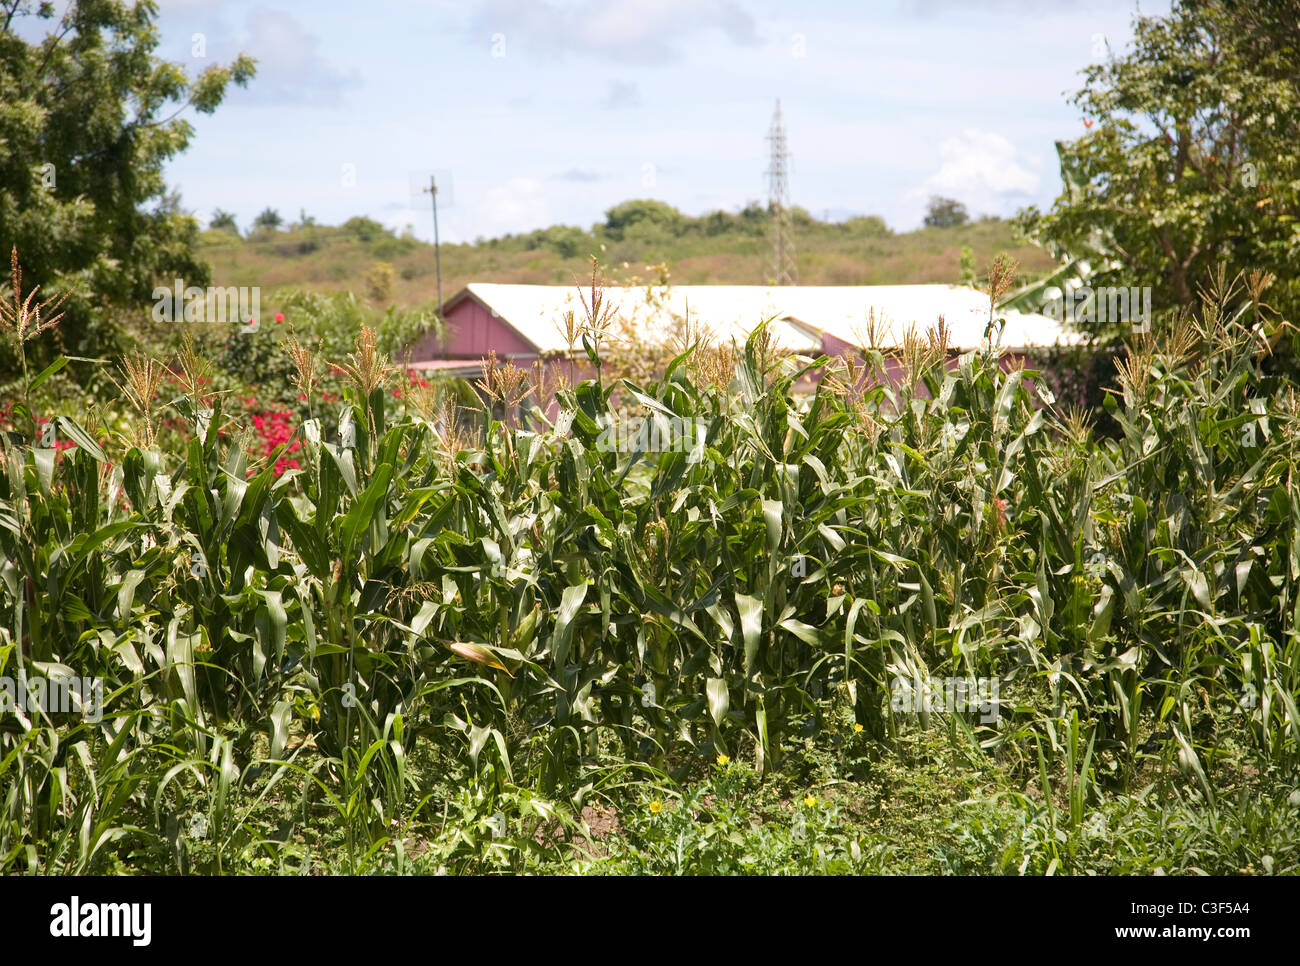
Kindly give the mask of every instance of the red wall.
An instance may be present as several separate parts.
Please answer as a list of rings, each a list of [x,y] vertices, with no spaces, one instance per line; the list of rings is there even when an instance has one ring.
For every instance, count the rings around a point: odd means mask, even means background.
[[[444,346],[432,333],[420,337],[411,346],[409,362],[444,358],[451,359],[481,360],[494,348],[500,358],[514,357],[515,364],[527,368],[538,355],[536,349],[512,328],[472,298],[464,298],[449,310],[446,317],[448,337]],[[592,375],[592,369],[585,358],[578,361],[548,360],[547,367],[554,374],[564,373],[571,385]],[[848,343],[824,332],[822,352],[830,356],[857,354],[857,350]],[[902,362],[896,355],[886,355],[886,375],[894,384],[902,380]],[[797,390],[812,391],[823,375],[820,371],[801,378]],[[1002,366],[1006,371],[1017,363],[1018,355],[1010,352],[1003,355]],[[957,354],[952,354],[947,362],[950,368],[957,364]],[[553,418],[556,407],[553,401],[549,407]],[[922,385],[918,394],[927,395]]]
[[[495,349],[499,356],[536,356],[536,349],[509,326],[471,298],[465,298],[449,310],[446,317],[448,334],[445,344],[440,343],[433,332],[422,336],[412,344],[409,359],[415,361],[448,358],[479,359],[487,356],[489,349]]]

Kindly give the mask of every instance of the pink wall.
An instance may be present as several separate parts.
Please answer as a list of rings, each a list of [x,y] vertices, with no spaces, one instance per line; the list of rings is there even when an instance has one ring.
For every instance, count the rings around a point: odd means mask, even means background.
[[[858,352],[857,347],[828,333],[823,332],[822,336],[821,351],[828,356],[832,356],[850,354]]]
[[[412,342],[408,361],[446,359],[481,360],[493,349],[501,359],[512,357],[516,365],[527,369],[538,355],[536,348],[506,323],[471,297],[465,297],[450,308],[447,314],[448,337],[444,346],[431,332]],[[553,375],[563,373],[571,385],[593,376],[592,366],[579,354],[580,360],[549,359],[546,365]],[[857,347],[824,332],[821,351],[828,356],[858,355]],[[893,383],[901,382],[902,364],[896,355],[886,354],[886,374]],[[816,372],[803,377],[795,389],[806,392],[813,391],[824,373]],[[1007,352],[1001,360],[1002,368],[1008,371],[1021,357],[1017,353]],[[959,353],[953,352],[947,362],[950,368],[958,364]],[[557,408],[553,400],[548,408],[553,419]],[[924,386],[919,386],[918,395],[927,396]]]
[[[498,356],[536,356],[537,350],[513,329],[472,298],[464,298],[449,310],[446,318],[449,335],[444,346],[432,332],[422,336],[411,345],[409,357],[411,361],[445,358],[479,359],[487,356],[489,349],[495,349]]]

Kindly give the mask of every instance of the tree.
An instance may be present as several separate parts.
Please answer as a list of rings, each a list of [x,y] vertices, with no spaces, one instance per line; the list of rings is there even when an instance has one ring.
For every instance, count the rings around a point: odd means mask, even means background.
[[[748,234],[761,236],[768,231],[770,222],[770,213],[767,206],[751,199],[737,215],[739,223]]]
[[[239,230],[234,214],[219,208],[214,213],[209,223],[209,228],[215,230],[225,230],[238,234]]]
[[[181,115],[188,107],[208,115],[218,107],[230,82],[244,87],[255,73],[254,61],[241,55],[228,66],[212,66],[191,79],[181,66],[156,57],[158,4],[72,0],[57,21],[54,3],[0,0],[0,241],[5,257],[16,246],[27,284],[40,285],[42,293],[72,291],[59,332],[66,352],[85,355],[101,350],[113,336],[99,323],[104,305],[148,305],[157,280],[183,279],[186,284],[207,285],[209,268],[193,254],[199,225],[167,200],[164,163],[187,147],[194,129]]]
[[[258,214],[254,220],[253,225],[254,230],[266,230],[275,231],[282,225],[283,220],[278,211],[268,206],[268,207]]]
[[[376,261],[364,277],[368,299],[374,303],[386,303],[391,301],[394,282],[394,268],[389,262]]]
[[[626,201],[607,210],[604,228],[606,236],[615,241],[622,240],[629,229],[635,226],[660,228],[668,234],[675,235],[679,233],[684,223],[684,217],[679,210],[661,201],[647,199]]]
[[[963,225],[969,222],[969,215],[965,206],[961,202],[948,198],[936,196],[932,196],[927,207],[927,213],[923,222],[925,227],[934,228],[947,228]]]
[[[697,221],[698,228],[706,237],[714,237],[731,232],[735,229],[738,223],[738,218],[721,210],[715,210],[702,215]]]
[[[805,207],[793,204],[789,210],[791,222],[795,227],[806,228],[813,226],[815,222],[812,216]]]
[[[972,287],[976,287],[978,282],[973,249],[969,246],[962,246],[959,259],[960,271],[958,284]]]
[[[837,228],[844,233],[860,237],[875,238],[883,238],[891,236],[892,232],[883,218],[879,216],[872,215],[868,216],[855,216],[838,223]]]
[[[1197,288],[1221,265],[1233,273],[1257,269],[1275,273],[1281,280],[1267,300],[1286,313],[1300,308],[1300,285],[1293,267],[1300,250],[1300,92],[1300,3],[1295,0],[1176,0],[1168,16],[1136,18],[1132,50],[1085,70],[1085,86],[1074,97],[1089,131],[1079,139],[1058,144],[1064,190],[1047,214],[1029,207],[1018,217],[1021,227],[1071,264],[1081,264],[1090,286],[1152,287],[1153,309],[1194,305]]]
[[[387,228],[380,222],[361,216],[355,216],[344,222],[340,227],[342,231],[352,235],[362,242],[367,243],[391,234]]]
[[[531,234],[529,245],[535,248],[548,248],[556,252],[561,258],[590,257],[597,246],[593,237],[576,226],[557,225],[544,229],[539,229]]]

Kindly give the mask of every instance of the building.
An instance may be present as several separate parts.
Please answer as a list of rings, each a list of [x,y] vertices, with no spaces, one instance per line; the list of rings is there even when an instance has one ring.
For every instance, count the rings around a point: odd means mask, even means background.
[[[875,345],[884,350],[900,346],[909,328],[922,335],[943,317],[950,334],[950,346],[957,351],[979,347],[989,322],[988,296],[974,289],[953,285],[843,286],[764,286],[686,285],[667,288],[605,288],[605,303],[645,341],[665,341],[685,317],[709,330],[717,340],[743,342],[756,326],[768,320],[778,347],[802,355],[839,355],[866,344],[874,330]],[[537,359],[567,356],[570,348],[563,329],[565,315],[572,311],[580,321],[586,318],[581,294],[576,286],[473,283],[446,300],[441,310],[449,331],[443,342],[431,333],[413,343],[404,361],[410,368],[476,376],[488,351],[524,367]],[[1012,357],[1029,348],[1081,342],[1085,338],[1045,315],[1012,311],[997,313],[1006,320],[998,344]]]

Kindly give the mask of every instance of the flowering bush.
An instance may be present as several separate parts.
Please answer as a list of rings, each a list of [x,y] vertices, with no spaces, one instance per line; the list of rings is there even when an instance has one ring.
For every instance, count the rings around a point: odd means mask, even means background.
[[[417,388],[426,388],[430,386],[429,382],[421,376],[420,372],[416,370],[406,370],[409,377],[409,382],[405,389],[402,387],[395,388],[392,392],[393,397],[405,401],[406,394]]]
[[[293,438],[293,429],[291,425],[292,413],[286,410],[267,409],[259,412],[256,397],[249,397],[244,401],[249,408],[252,424],[257,436],[252,455],[269,459],[278,448],[287,444],[276,460],[274,466],[274,474],[278,477],[287,470],[300,468],[300,463],[289,455],[301,451],[301,440]],[[254,471],[250,468],[250,476]]]

